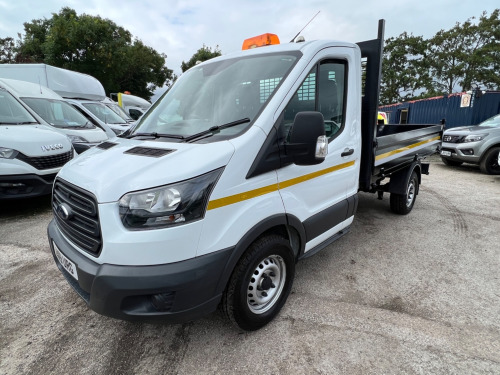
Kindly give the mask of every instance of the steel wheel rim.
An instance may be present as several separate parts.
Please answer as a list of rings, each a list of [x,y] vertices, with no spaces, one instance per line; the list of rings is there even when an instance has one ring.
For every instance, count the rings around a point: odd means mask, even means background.
[[[411,206],[415,196],[415,185],[413,179],[408,186],[407,195],[406,206],[409,207]]]
[[[286,276],[286,266],[282,257],[277,255],[272,255],[261,260],[253,272],[247,287],[247,304],[250,310],[256,314],[262,314],[268,311],[275,305],[281,295],[285,284]]]

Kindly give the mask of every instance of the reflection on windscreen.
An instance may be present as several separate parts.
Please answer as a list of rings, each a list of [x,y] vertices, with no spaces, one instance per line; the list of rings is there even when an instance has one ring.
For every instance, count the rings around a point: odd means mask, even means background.
[[[85,127],[94,128],[85,117],[69,104],[63,101],[43,98],[21,98],[24,102],[49,124],[55,127],[64,128],[78,128]]]
[[[118,115],[124,120],[127,122],[128,121],[132,121],[132,119],[119,105],[112,103],[106,103],[106,106],[116,113]]]
[[[300,56],[292,52],[285,54],[271,54],[213,62],[193,68],[183,75],[167,93],[163,98],[155,103],[152,110],[147,113],[133,133],[154,133],[189,136],[216,126],[247,118],[253,121],[272,95],[283,78],[291,69]],[[240,125],[225,129],[226,134],[238,134],[250,124],[247,122]]]
[[[126,122],[112,110],[105,105],[100,103],[83,103],[83,106],[86,108],[98,118],[102,121],[108,124],[122,124]]]
[[[29,113],[12,95],[5,91],[0,89],[0,124],[13,124],[34,123],[38,123]]]
[[[479,124],[479,126],[492,127],[500,127],[500,115],[498,115],[491,118],[490,118]]]

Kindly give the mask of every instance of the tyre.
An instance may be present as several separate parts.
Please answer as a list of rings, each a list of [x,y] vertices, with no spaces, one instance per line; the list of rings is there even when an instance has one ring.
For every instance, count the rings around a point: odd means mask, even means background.
[[[283,237],[276,235],[270,235],[259,239],[251,245],[235,267],[223,296],[221,305],[223,313],[235,324],[240,328],[247,331],[257,330],[267,324],[277,315],[284,304],[291,290],[295,271],[295,259],[288,241]]]
[[[414,171],[409,179],[405,194],[399,194],[391,193],[390,198],[390,206],[392,211],[396,213],[401,215],[405,215],[409,213],[412,209],[414,205],[418,191],[418,186],[419,186],[417,173]]]
[[[480,168],[483,173],[494,175],[500,175],[500,167],[498,158],[500,150],[500,147],[493,147],[487,151],[485,155],[482,159],[480,163]]]
[[[444,164],[448,166],[459,166],[463,164],[464,163],[460,161],[456,161],[448,159],[441,157],[443,158],[441,158]]]

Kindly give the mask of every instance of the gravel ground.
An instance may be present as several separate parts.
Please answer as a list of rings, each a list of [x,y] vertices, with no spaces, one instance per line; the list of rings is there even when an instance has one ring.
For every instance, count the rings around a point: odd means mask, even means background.
[[[425,176],[413,212],[405,217],[390,213],[388,195],[381,201],[371,194],[360,194],[359,208],[350,233],[316,255],[298,263],[292,293],[277,319],[260,331],[249,333],[238,331],[217,313],[197,321],[179,325],[132,323],[115,320],[93,313],[68,285],[54,264],[47,241],[46,229],[51,218],[50,197],[21,202],[0,202],[0,374],[295,374],[500,374],[500,176],[483,175],[475,166],[445,167],[438,158],[432,158],[429,176]]]

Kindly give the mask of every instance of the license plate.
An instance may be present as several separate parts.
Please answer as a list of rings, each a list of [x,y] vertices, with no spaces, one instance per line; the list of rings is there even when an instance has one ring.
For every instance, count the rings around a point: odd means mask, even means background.
[[[53,243],[55,254],[59,262],[66,271],[73,277],[78,281],[78,277],[75,264],[66,257],[58,248],[54,242]]]
[[[451,156],[451,152],[449,151],[441,151],[441,155],[446,156]]]

